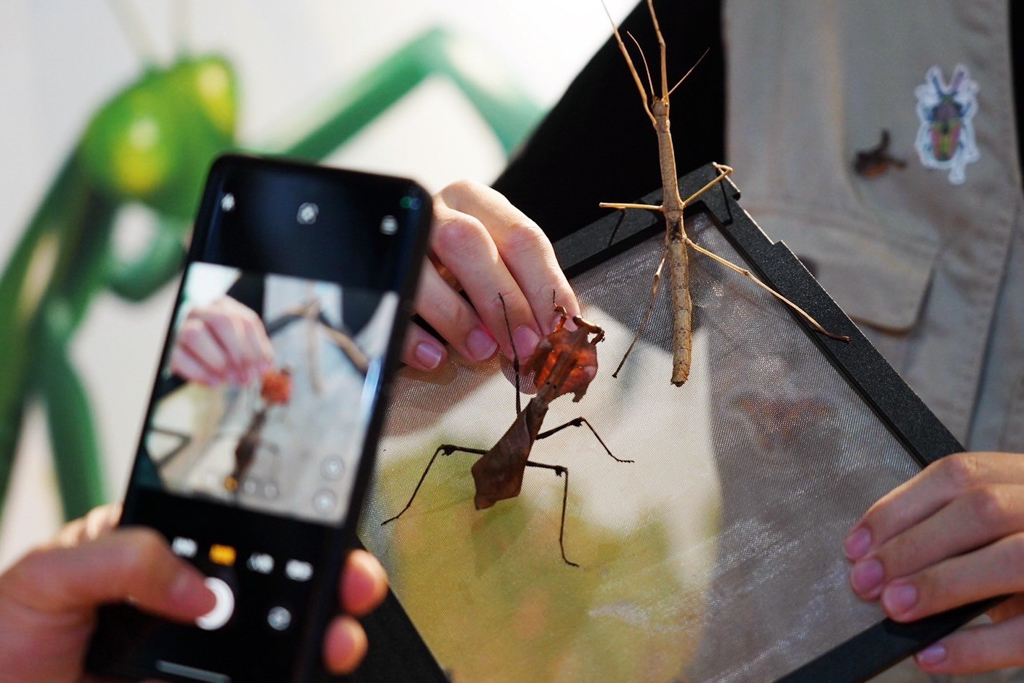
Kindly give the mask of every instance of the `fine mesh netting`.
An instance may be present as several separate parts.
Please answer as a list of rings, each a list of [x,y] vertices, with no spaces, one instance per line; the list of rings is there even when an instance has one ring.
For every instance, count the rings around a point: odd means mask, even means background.
[[[527,468],[521,496],[476,512],[470,468],[477,456],[458,453],[438,459],[408,512],[383,528],[380,523],[403,508],[436,447],[443,442],[488,450],[515,418],[514,395],[507,361],[473,368],[456,360],[438,375],[404,369],[396,384],[381,450],[376,488],[359,535],[387,566],[395,592],[438,661],[456,682],[551,681],[772,681],[832,648],[884,617],[876,605],[861,603],[849,590],[841,540],[872,502],[918,471],[912,458],[832,366],[783,306],[739,275],[691,251],[695,327],[694,360],[689,381],[682,387],[671,386],[671,303],[666,281],[647,329],[617,380],[611,376],[643,313],[664,238],[658,236],[590,270],[573,281],[588,320],[605,328],[608,338],[597,347],[602,368],[580,404],[563,397],[552,403],[545,430],[582,414],[618,457],[636,460],[631,464],[616,463],[585,428],[569,428],[534,445],[531,460],[568,467],[569,485],[564,552],[580,569],[563,563],[558,541],[563,484],[550,470]],[[739,264],[742,260],[705,215],[688,220],[688,230],[701,245]]]

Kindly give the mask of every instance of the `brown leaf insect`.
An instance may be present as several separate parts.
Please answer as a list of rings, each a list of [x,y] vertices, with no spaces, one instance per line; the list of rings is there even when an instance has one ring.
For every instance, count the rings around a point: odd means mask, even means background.
[[[685,208],[729,175],[733,169],[725,165],[715,164],[718,174],[713,180],[685,200],[680,197],[670,122],[670,96],[696,67],[696,63],[672,88],[668,87],[666,44],[651,0],[647,1],[660,49],[661,95],[656,94],[654,84],[642,49],[632,34],[626,33],[640,51],[650,89],[650,98],[624,42],[610,15],[615,38],[641,96],[645,110],[657,134],[663,191],[662,205],[627,203],[600,203],[601,208],[641,209],[662,212],[666,221],[666,234],[662,258],[655,272],[649,305],[635,336],[613,376],[618,374],[651,316],[663,268],[668,259],[674,313],[673,332],[673,368],[671,382],[677,386],[682,385],[689,376],[692,351],[692,304],[689,287],[688,247],[745,276],[791,308],[802,317],[817,331],[831,338],[848,342],[850,338],[830,333],[801,308],[755,277],[751,272],[716,255],[692,241],[685,232],[684,215]]]
[[[536,392],[523,410],[521,406],[519,360],[513,349],[513,367],[515,374],[517,415],[511,426],[489,451],[444,443],[436,449],[405,507],[396,515],[384,521],[382,526],[396,520],[409,509],[438,456],[461,452],[481,456],[471,468],[476,490],[474,503],[477,510],[489,508],[499,501],[517,497],[521,489],[525,468],[530,467],[551,470],[564,481],[559,540],[562,558],[567,565],[579,567],[565,555],[564,536],[569,471],[567,467],[536,462],[529,459],[534,442],[551,436],[570,426],[587,426],[608,455],[618,462],[629,463],[634,461],[616,458],[588,421],[581,416],[544,432],[540,431],[551,401],[565,394],[574,394],[573,402],[580,401],[597,372],[596,346],[604,337],[604,330],[578,316],[571,317],[576,329],[570,330],[565,326],[569,316],[565,308],[555,303],[554,308],[561,317],[554,330],[542,340],[526,366],[533,370]]]

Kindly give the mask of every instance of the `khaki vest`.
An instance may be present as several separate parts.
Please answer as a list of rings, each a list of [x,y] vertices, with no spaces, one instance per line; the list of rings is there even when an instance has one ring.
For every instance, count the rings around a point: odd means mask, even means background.
[[[855,0],[727,0],[723,17],[728,61],[728,160],[735,168],[743,205],[773,239],[780,239],[812,265],[820,281],[952,432],[971,449],[1024,452],[1024,219],[1011,72],[1007,0]],[[958,63],[966,66],[978,87],[972,123],[979,159],[965,166],[962,184],[951,183],[950,171],[926,168],[915,146],[920,127],[915,89],[926,85],[928,70],[937,65],[948,83]],[[879,177],[865,178],[853,170],[856,152],[876,146],[884,129],[891,131],[891,154],[906,161],[906,169],[891,168]]]

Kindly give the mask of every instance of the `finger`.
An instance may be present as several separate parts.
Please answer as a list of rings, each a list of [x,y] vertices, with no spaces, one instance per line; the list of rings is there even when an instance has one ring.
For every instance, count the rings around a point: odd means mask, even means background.
[[[172,352],[170,363],[170,368],[173,373],[186,380],[198,382],[210,386],[216,386],[224,382],[224,377],[211,371],[181,345],[177,345]]]
[[[247,381],[245,371],[251,361],[250,356],[256,356],[249,351],[248,334],[245,328],[247,323],[242,313],[230,306],[214,306],[204,311],[197,311],[196,317],[203,322],[211,335],[219,346],[226,359],[226,365],[233,374],[235,382],[242,383]]]
[[[330,625],[325,636],[324,649],[324,660],[327,670],[335,674],[348,674],[355,670],[365,655],[368,648],[368,642],[365,632],[356,620],[350,616],[344,615],[334,619]]]
[[[490,358],[498,350],[498,345],[471,305],[450,287],[430,264],[425,264],[421,272],[420,282],[417,294],[415,311],[461,354],[470,361],[481,362]]]
[[[179,346],[196,360],[210,373],[221,380],[226,380],[230,372],[229,360],[224,350],[220,345],[205,322],[197,317],[189,317],[182,326],[179,336]]]
[[[365,615],[377,607],[384,599],[387,593],[388,585],[387,574],[380,562],[371,553],[361,550],[355,550],[349,555],[341,582],[341,592],[342,606],[346,612],[359,616]]]
[[[885,542],[876,550],[857,562],[852,571],[863,573],[859,568],[870,562],[879,562],[884,570],[882,580],[890,580],[916,572],[944,560],[984,546],[996,540],[1024,530],[1024,485],[985,485],[961,495],[929,517]]]
[[[94,540],[112,529],[116,526],[121,514],[121,504],[108,504],[93,509],[83,517],[68,523],[60,530],[54,540],[54,545],[64,547],[71,547],[80,545],[88,541]]]
[[[945,560],[916,573],[887,583],[881,594],[881,603],[887,614],[896,621],[910,621],[981,600],[1024,591],[1024,532],[1001,538],[996,542],[972,552]]]
[[[262,320],[257,317],[255,323],[249,326],[248,331],[250,339],[250,347],[254,350],[255,362],[260,373],[268,372],[272,367],[274,356],[273,344],[270,340]]]
[[[261,337],[266,337],[262,323],[258,320],[253,321],[247,320],[241,320],[241,333],[243,337],[236,352],[241,356],[240,365],[237,369],[246,383],[251,382],[261,376],[263,372],[269,369],[269,360],[265,355]]]
[[[1024,665],[1024,650],[1020,647],[1024,639],[1024,617],[1016,617],[999,624],[975,626],[963,629],[924,649],[914,657],[919,667],[928,673],[963,674],[978,673]]]
[[[100,605],[128,601],[143,609],[172,619],[191,620],[211,610],[215,602],[214,596],[205,586],[200,572],[173,554],[159,535],[151,530],[137,528],[112,531],[96,540],[76,547],[46,549],[30,553],[10,570],[10,588],[12,598],[37,611],[59,613],[91,610]]]
[[[447,358],[447,352],[441,343],[415,323],[410,323],[407,329],[402,358],[406,364],[421,370],[434,370],[441,366]]]
[[[539,227],[499,192],[483,184],[461,181],[447,186],[440,194],[451,209],[478,217],[491,234],[506,265],[528,300],[536,319],[541,323],[543,335],[553,331],[558,319],[552,310],[552,299],[566,308],[571,316],[580,314],[579,303],[558,262],[552,245]]]
[[[980,453],[975,452],[950,455],[928,466],[924,471],[887,494],[874,504],[847,536],[844,546],[847,556],[852,560],[859,559],[894,536],[935,513],[958,495],[985,484],[1024,482],[1024,459],[1003,453]]]
[[[993,622],[1000,623],[1007,620],[1024,614],[1024,594],[1017,594],[1001,602],[989,610],[987,614]]]
[[[434,206],[435,223],[431,233],[431,247],[434,255],[458,280],[479,316],[507,356],[512,357],[514,339],[516,351],[524,358],[532,354],[540,338],[540,327],[526,298],[504,262],[496,244],[485,226],[474,216],[449,209],[441,199]],[[512,329],[512,339],[507,333]]]

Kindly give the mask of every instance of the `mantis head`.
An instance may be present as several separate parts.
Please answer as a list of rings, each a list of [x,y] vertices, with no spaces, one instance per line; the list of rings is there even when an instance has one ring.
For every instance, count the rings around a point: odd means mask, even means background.
[[[207,169],[215,156],[233,146],[237,112],[236,79],[227,61],[218,55],[179,60],[168,68],[150,67],[141,78],[121,91],[102,107],[90,121],[79,148],[79,159],[86,173],[100,190],[118,202],[140,201],[160,213],[187,221],[194,215]]]
[[[596,375],[598,367],[596,345],[605,336],[602,328],[587,322],[579,316],[572,317],[577,329],[569,330],[564,326],[569,316],[564,308],[556,305],[556,310],[561,313],[561,318],[555,329],[540,342],[528,365],[534,372],[534,381],[538,390],[545,384],[553,385],[555,397],[569,393],[574,393],[573,402],[579,402]]]

